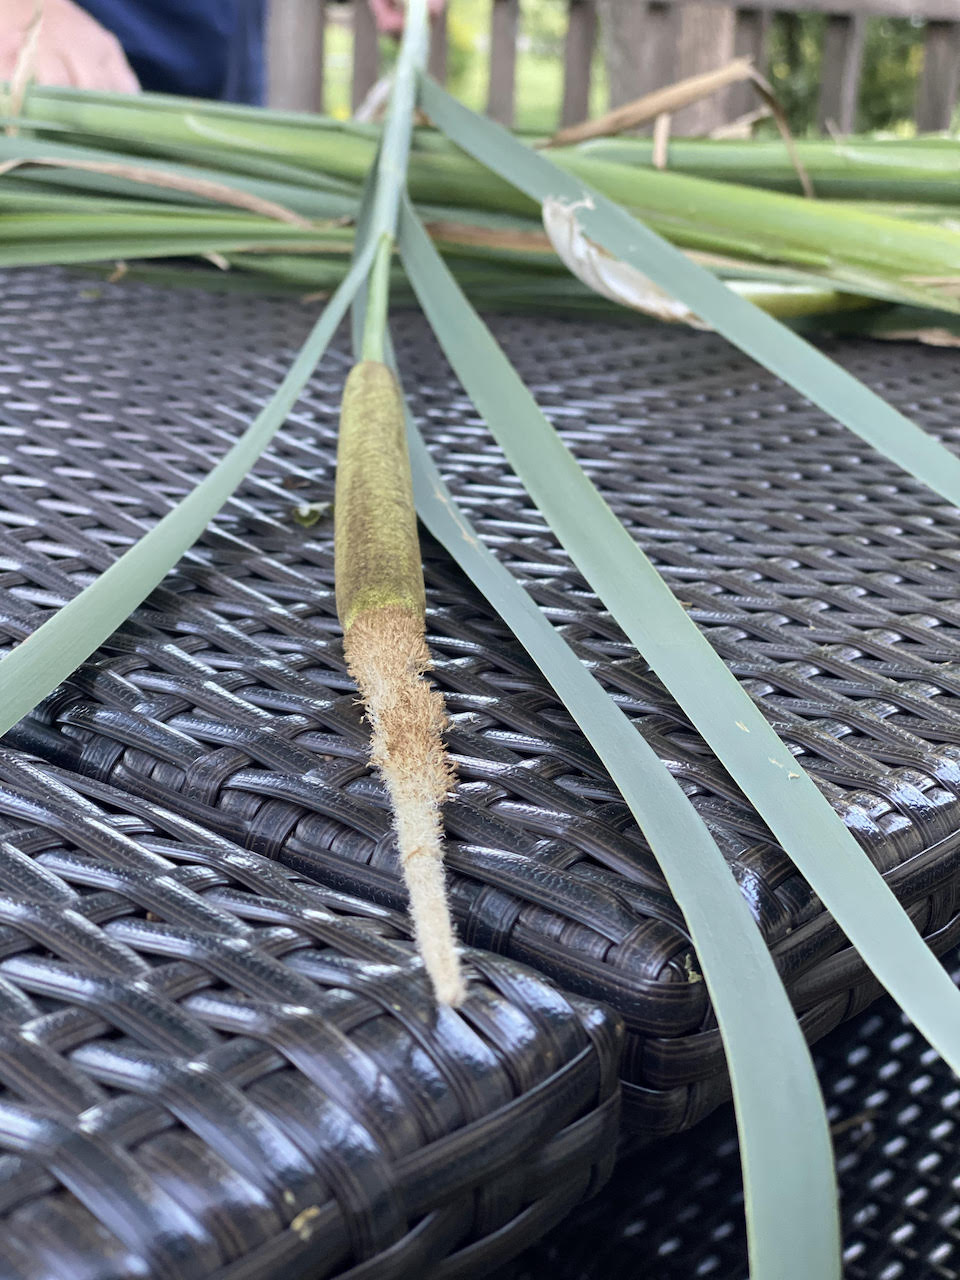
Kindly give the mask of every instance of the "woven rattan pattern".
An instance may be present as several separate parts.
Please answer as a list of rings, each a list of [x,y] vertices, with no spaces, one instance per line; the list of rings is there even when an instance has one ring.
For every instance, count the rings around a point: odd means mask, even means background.
[[[845,1280],[960,1280],[960,1173],[957,1166],[957,1141],[960,1130],[960,1089],[955,1076],[913,1029],[893,1002],[885,998],[825,1039],[814,1054],[832,1126],[841,1196]],[[748,1280],[739,1155],[731,1108],[726,1108],[695,1131],[625,1158],[601,1196],[579,1210],[509,1270],[509,1280],[625,1280]]]
[[[615,1149],[619,1028],[610,1014],[565,996],[507,960],[475,954],[468,1000],[459,1013],[436,1010],[421,966],[392,913],[339,896],[164,811],[84,780],[80,796],[57,771],[0,750],[0,1272],[5,1280],[240,1277],[291,1276],[412,1277],[481,1275],[539,1236],[606,1176]]]
[[[495,328],[557,426],[728,661],[810,769],[938,951],[956,938],[960,767],[955,589],[957,514],[711,336],[633,324],[502,319]],[[349,358],[342,344],[330,356],[272,451],[202,544],[139,613],[15,740],[58,762],[183,809],[233,839],[328,883],[396,907],[402,902],[383,797],[364,765],[365,735],[343,666],[333,609],[330,525],[301,530],[290,517],[294,501],[330,498],[338,392]],[[610,1000],[633,1031],[624,1064],[632,1122],[651,1135],[689,1126],[727,1094],[720,1044],[680,916],[626,807],[530,662],[442,552],[427,546],[431,640],[451,711],[461,785],[447,812],[455,909],[466,941],[533,963],[572,989]],[[299,303],[167,293],[140,286],[88,289],[54,272],[13,277],[0,310],[10,328],[3,405],[11,463],[3,493],[4,633],[16,639],[100,568],[218,456],[275,383],[309,318]],[[813,895],[584,585],[518,488],[417,317],[405,314],[396,327],[407,381],[444,473],[492,547],[524,582],[674,771],[715,833],[815,1038],[873,998],[877,990]],[[849,342],[834,351],[891,399],[949,438],[960,382],[950,352]]]

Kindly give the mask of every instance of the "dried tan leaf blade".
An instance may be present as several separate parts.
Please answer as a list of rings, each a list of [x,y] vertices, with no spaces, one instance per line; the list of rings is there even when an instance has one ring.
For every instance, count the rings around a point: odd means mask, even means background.
[[[722,67],[684,79],[633,100],[593,120],[587,120],[559,131],[541,145],[545,147],[575,144],[592,139],[612,136],[670,116],[677,111],[736,83],[746,81],[752,84],[776,121],[804,194],[811,199],[815,194],[812,183],[797,151],[785,113],[768,82],[756,69],[749,58],[736,58]],[[654,152],[654,167],[664,168],[665,141]]]
[[[561,129],[550,138],[546,146],[570,145],[591,139],[609,136],[644,125],[664,114],[671,114],[732,84],[753,79],[753,67],[750,58],[738,58],[717,69],[689,77],[642,96],[611,111],[600,117]]]
[[[960,347],[960,333],[956,333],[946,328],[933,326],[924,328],[911,328],[900,330],[883,331],[879,330],[870,333],[870,337],[891,341],[916,341],[926,345],[941,347],[956,348]]]
[[[199,179],[175,172],[130,164],[45,157],[25,156],[4,162],[0,169],[2,174],[22,165],[75,169],[107,175],[155,187],[180,191],[306,229],[313,225],[309,220],[279,204],[227,184],[208,179]]]

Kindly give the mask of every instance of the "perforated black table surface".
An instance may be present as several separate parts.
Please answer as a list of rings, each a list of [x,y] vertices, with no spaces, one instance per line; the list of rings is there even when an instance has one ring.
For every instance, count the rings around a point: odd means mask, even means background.
[[[822,1041],[814,1054],[832,1125],[841,1195],[846,1280],[956,1280],[960,1275],[960,1084],[889,999],[884,999]],[[623,1156],[609,1185],[509,1269],[512,1280],[748,1280],[738,1146],[732,1112],[728,1105],[693,1131]]]

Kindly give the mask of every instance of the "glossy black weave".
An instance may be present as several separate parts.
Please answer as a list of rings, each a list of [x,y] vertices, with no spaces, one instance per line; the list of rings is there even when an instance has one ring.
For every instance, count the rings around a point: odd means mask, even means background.
[[[628,322],[498,319],[494,328],[553,421],[711,639],[821,785],[938,952],[960,935],[960,742],[957,514],[713,336]],[[344,341],[332,351],[268,456],[203,541],[128,624],[15,737],[16,742],[62,765],[180,809],[214,830],[318,880],[395,908],[403,904],[383,795],[365,765],[366,736],[343,664],[333,600],[330,521],[303,530],[292,518],[294,503],[329,500],[339,392],[349,359]],[[728,1094],[721,1045],[683,923],[629,811],[527,657],[443,552],[426,543],[431,642],[454,723],[450,738],[461,781],[446,813],[453,900],[464,941],[520,959],[623,1012],[630,1034],[624,1062],[629,1121],[650,1137],[691,1126]],[[91,288],[53,272],[11,277],[0,305],[5,329],[2,411],[10,462],[0,492],[1,636],[18,639],[148,526],[227,446],[279,379],[312,314],[298,303],[165,292],[140,285]],[[400,315],[394,329],[409,389],[442,471],[489,544],[526,585],[681,781],[729,859],[813,1039],[868,1004],[877,989],[805,883],[574,570],[522,493],[416,315]],[[931,429],[955,441],[960,372],[952,352],[850,341],[830,348],[840,360]]]
[[[843,1232],[844,1280],[960,1280],[960,1168],[957,1157],[960,1128],[960,1089],[956,1078],[889,999],[883,999],[825,1039],[814,1054],[831,1122],[840,1189]],[[749,1280],[739,1158],[732,1108],[726,1107],[695,1130],[624,1157],[606,1189],[499,1276],[499,1280]]]
[[[252,1280],[256,1277],[470,1278],[485,1274],[556,1223],[609,1173],[617,1132],[619,1027],[613,1015],[563,995],[533,974],[498,957],[471,955],[468,998],[460,1012],[438,1011],[396,914],[327,891],[164,810],[87,780],[73,780],[18,753],[0,750],[0,1274],[7,1280]]]

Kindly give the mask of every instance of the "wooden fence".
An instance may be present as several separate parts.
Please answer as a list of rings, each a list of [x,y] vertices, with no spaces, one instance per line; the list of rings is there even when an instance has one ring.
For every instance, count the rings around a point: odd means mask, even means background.
[[[735,55],[750,54],[761,71],[765,64],[769,25],[775,11],[826,13],[818,118],[822,128],[834,123],[841,132],[850,132],[855,126],[866,22],[869,17],[911,18],[924,22],[925,57],[917,92],[915,116],[920,131],[946,129],[957,101],[960,72],[960,0],[756,0],[747,8],[733,8],[719,0],[638,0],[628,5],[599,1],[608,22],[620,29],[608,32],[607,47],[612,106],[681,77],[715,67]],[[323,110],[323,50],[328,7],[323,0],[271,0],[268,12],[268,76],[270,105],[300,110]],[[568,0],[568,26],[565,40],[563,94],[558,123],[570,124],[587,116],[593,56],[598,36],[598,0]],[[517,43],[522,24],[519,0],[492,0],[487,111],[493,118],[510,125],[514,117]],[[365,0],[352,3],[353,49],[351,100],[354,107],[361,103],[380,75],[378,35]],[[751,108],[750,86],[734,86],[719,100],[688,108],[676,131],[702,132]],[[430,72],[441,81],[445,80],[447,45],[445,18],[432,26]]]

